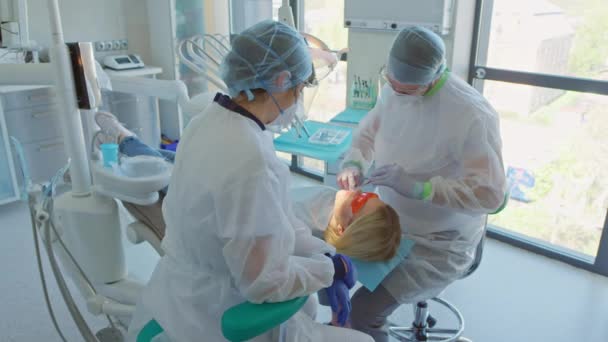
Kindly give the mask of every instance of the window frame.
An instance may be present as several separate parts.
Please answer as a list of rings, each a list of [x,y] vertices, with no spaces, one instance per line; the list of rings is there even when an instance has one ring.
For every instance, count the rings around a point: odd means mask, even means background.
[[[302,166],[301,156],[291,154],[291,162],[288,162],[291,173],[292,172],[303,176],[319,182],[324,182],[324,176],[326,173],[326,165],[325,169],[318,172]],[[289,0],[293,13],[294,19],[294,23],[297,29],[300,30],[305,19],[304,16],[304,11],[302,10],[305,0]]]
[[[483,87],[483,81],[488,80],[517,84],[603,95],[608,96],[608,81],[602,81],[593,79],[527,72],[495,68],[485,66],[488,52],[493,0],[476,0],[474,23],[469,69],[468,82],[482,93]],[[608,276],[608,207],[607,209],[603,229],[600,239],[597,253],[595,258],[570,250],[549,244],[543,240],[537,239],[493,225],[488,226],[487,235],[492,238],[516,247],[601,275]]]

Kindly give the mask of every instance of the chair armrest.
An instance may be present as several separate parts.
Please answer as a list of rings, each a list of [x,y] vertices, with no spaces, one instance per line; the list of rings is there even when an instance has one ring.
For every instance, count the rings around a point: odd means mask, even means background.
[[[151,320],[146,324],[138,334],[137,337],[136,342],[149,342],[153,340],[153,338],[160,334],[164,331],[162,327],[160,326],[156,320]]]
[[[278,326],[286,321],[301,309],[309,298],[305,296],[283,302],[255,304],[249,302],[245,302],[232,307],[225,311],[222,317],[221,323],[222,333],[227,340],[234,342],[247,341],[268,331]]]

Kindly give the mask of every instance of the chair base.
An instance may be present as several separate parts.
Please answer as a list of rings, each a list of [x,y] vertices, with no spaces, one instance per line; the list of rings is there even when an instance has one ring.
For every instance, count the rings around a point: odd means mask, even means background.
[[[391,324],[389,328],[389,334],[399,341],[406,342],[439,341],[437,342],[470,342],[470,340],[461,336],[464,330],[464,318],[457,308],[448,302],[440,298],[433,298],[431,300],[449,309],[456,317],[458,321],[458,329],[444,329],[434,328],[436,320],[430,315],[427,302],[425,301],[417,303],[415,310],[415,318],[411,327],[404,327]]]

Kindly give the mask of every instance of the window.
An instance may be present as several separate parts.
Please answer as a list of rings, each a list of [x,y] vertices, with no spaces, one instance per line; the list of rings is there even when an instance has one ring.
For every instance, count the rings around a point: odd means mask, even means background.
[[[303,11],[303,22],[300,26],[301,30],[322,40],[333,50],[338,50],[344,48],[348,45],[348,30],[343,26],[344,8],[344,0],[331,1],[317,0],[302,0],[301,7]],[[323,79],[315,90],[314,100],[308,111],[308,119],[323,122],[329,121],[346,108],[346,62],[338,62],[336,68],[327,78]],[[323,161],[307,158],[299,158],[298,164],[305,171],[323,175],[326,166]]]
[[[331,1],[319,0],[306,0],[303,2],[304,10],[304,20],[302,30],[324,41],[332,50],[338,50],[347,47],[348,43],[348,30],[343,26],[344,18],[344,0]],[[309,111],[309,118],[316,121],[327,122],[346,108],[346,62],[339,62],[336,68],[332,73],[319,84],[314,102]]]
[[[491,234],[500,239],[608,276],[608,235],[606,231],[608,203],[608,114],[605,109],[608,104],[608,33],[608,8],[602,0],[479,0],[478,12],[479,18],[474,65],[471,66],[473,83],[493,105],[500,115],[505,167],[512,186],[510,203],[503,212],[490,218]]]
[[[272,6],[273,20],[277,21],[278,19],[278,11],[282,4],[282,0],[272,0]]]
[[[490,35],[487,61],[486,66],[497,68],[566,76],[586,77],[596,79],[608,79],[608,34],[608,7],[605,0],[494,0],[492,8],[486,10],[492,13],[489,25]]]
[[[604,109],[608,102],[608,96],[589,94],[492,81],[485,81],[484,94],[500,113],[504,163],[508,170],[508,177],[514,184],[509,205],[505,211],[489,218],[491,223],[592,258],[596,257],[608,203],[608,118]]]
[[[343,26],[344,10],[344,0],[331,1],[319,0],[290,0],[291,5],[294,12],[294,18],[300,18],[302,22],[298,25],[300,30],[310,34],[322,40],[333,50],[339,50],[348,46],[348,30]],[[308,110],[308,120],[327,122],[346,108],[346,81],[347,75],[345,62],[338,62],[336,69],[326,78],[321,81],[318,87],[314,89],[314,99]],[[291,170],[322,181],[322,176],[325,170],[325,161],[302,157],[292,158]],[[278,10],[282,4],[282,0],[273,0],[273,19],[278,20]],[[279,154],[281,158],[286,159],[289,155]],[[306,97],[311,95],[308,89]],[[303,13],[296,13],[299,9]]]

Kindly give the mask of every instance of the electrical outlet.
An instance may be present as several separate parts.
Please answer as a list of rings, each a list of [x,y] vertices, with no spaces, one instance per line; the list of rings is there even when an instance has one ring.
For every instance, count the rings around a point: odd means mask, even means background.
[[[128,50],[128,40],[126,39],[118,39],[116,40],[98,41],[94,43],[95,48],[95,51],[100,52],[109,51]]]

